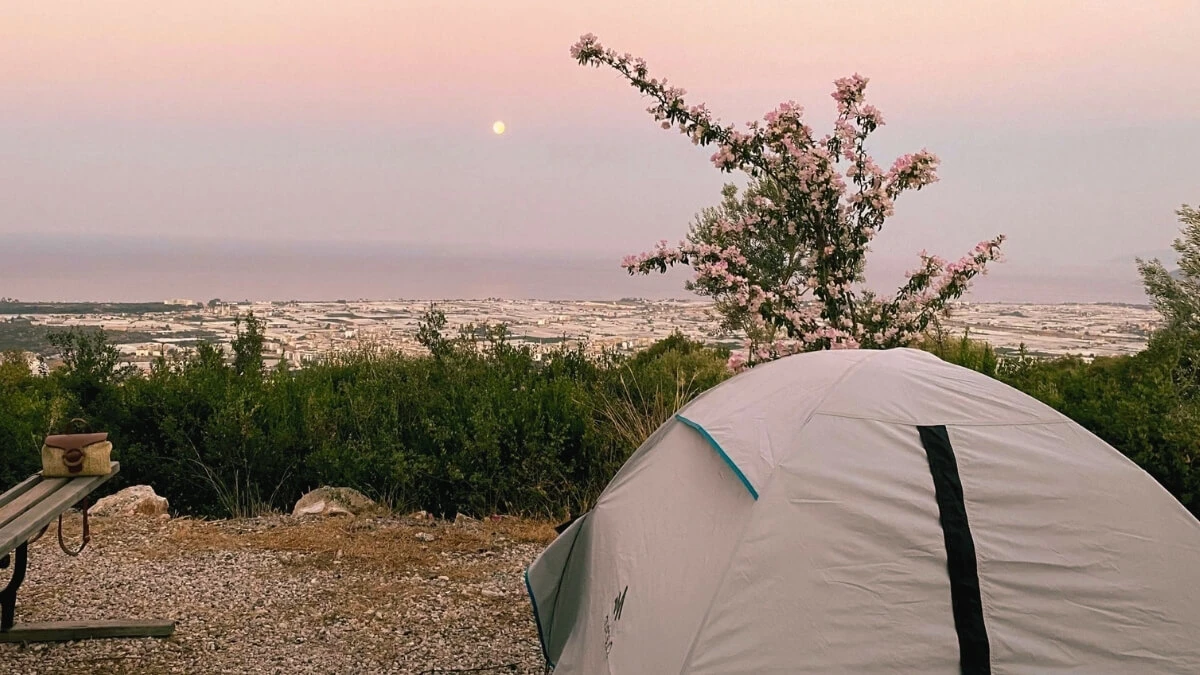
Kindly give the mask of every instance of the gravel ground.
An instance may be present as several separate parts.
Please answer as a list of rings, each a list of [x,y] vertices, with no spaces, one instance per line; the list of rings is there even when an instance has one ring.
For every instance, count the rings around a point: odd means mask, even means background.
[[[0,644],[0,672],[35,675],[99,673],[437,673],[442,672],[543,673],[540,648],[523,582],[523,570],[555,534],[549,525],[509,519],[451,524],[396,517],[315,520],[275,516],[245,520],[211,521],[123,518],[92,518],[92,543],[82,556],[70,559],[59,550],[53,530],[31,547],[28,575],[18,597],[17,622],[96,619],[176,619],[176,634],[170,639],[117,639],[45,644]],[[6,583],[8,572],[0,572],[0,584]]]

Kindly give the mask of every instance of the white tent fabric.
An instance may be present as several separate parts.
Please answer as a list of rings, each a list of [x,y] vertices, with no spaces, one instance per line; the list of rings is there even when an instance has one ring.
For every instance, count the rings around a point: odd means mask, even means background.
[[[1152,478],[1115,450],[1052,409],[1005,385],[917,350],[819,352],[789,357],[733,378],[696,399],[643,444],[608,485],[593,510],[572,524],[531,566],[526,577],[545,656],[558,673],[970,673],[1200,673],[1200,524]]]

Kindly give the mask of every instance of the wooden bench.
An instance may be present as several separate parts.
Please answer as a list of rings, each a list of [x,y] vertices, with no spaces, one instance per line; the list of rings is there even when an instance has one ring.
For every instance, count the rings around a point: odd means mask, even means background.
[[[43,534],[52,522],[81,501],[119,471],[119,464],[112,461],[109,475],[66,478],[43,478],[40,472],[0,495],[0,570],[12,566],[11,580],[0,594],[0,642],[38,642],[120,637],[167,637],[174,633],[174,621],[100,621],[33,623],[14,626],[16,595],[26,575],[29,553],[29,544]]]

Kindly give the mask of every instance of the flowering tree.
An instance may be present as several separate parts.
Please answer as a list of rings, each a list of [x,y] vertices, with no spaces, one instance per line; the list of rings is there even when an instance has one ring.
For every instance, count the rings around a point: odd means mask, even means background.
[[[972,252],[953,264],[922,251],[919,264],[893,296],[884,298],[860,288],[869,244],[892,214],[894,201],[901,192],[920,189],[936,180],[937,157],[926,151],[900,156],[888,170],[881,169],[865,150],[865,140],[885,122],[879,110],[863,101],[867,79],[857,75],[837,80],[833,94],[839,114],[833,134],[818,139],[803,119],[801,106],[786,102],[742,130],[718,122],[704,105],[687,105],[684,91],[649,75],[645,61],[605,48],[589,33],[570,49],[580,65],[610,66],[653,102],[648,110],[665,130],[674,127],[699,146],[717,146],[711,162],[722,172],[743,171],[751,181],[742,193],[727,185],[721,206],[702,212],[686,240],[673,247],[664,239],[650,252],[627,257],[622,264],[631,274],[661,272],[676,264],[689,265],[696,273],[688,288],[713,298],[728,327],[744,330],[748,338],[747,355],[734,354],[729,365],[736,370],[793,353],[832,348],[884,348],[905,345],[924,331],[991,261],[998,259],[1003,236],[980,242]]]

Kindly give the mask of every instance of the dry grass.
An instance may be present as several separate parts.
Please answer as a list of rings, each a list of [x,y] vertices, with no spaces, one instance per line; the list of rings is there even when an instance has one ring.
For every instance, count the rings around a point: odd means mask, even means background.
[[[508,545],[525,543],[545,545],[554,539],[555,532],[551,523],[507,518],[455,524],[404,518],[335,518],[295,520],[276,517],[250,520],[212,521],[176,518],[166,527],[160,544],[141,551],[143,555],[160,558],[197,552],[253,550],[301,554],[295,557],[296,563],[323,567],[339,561],[391,572],[436,567],[448,557],[478,556]],[[418,538],[418,532],[433,535],[434,541],[428,542]]]
[[[618,378],[623,392],[621,396],[602,399],[596,409],[629,449],[637,448],[677,411],[702,392],[703,388],[696,383],[700,373],[686,373],[681,369],[675,371],[673,386],[666,386],[656,380],[653,389],[644,389],[634,374],[632,369],[628,364]]]

